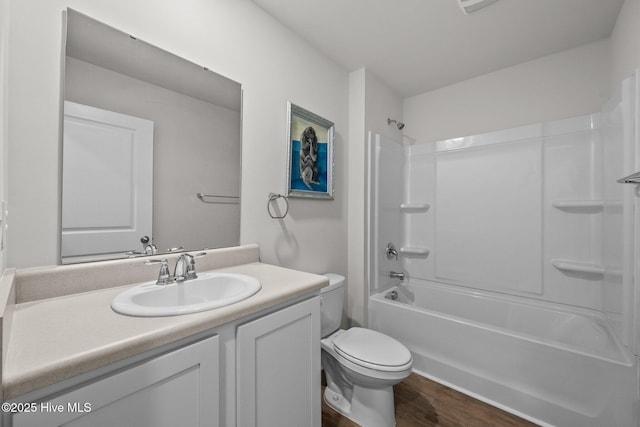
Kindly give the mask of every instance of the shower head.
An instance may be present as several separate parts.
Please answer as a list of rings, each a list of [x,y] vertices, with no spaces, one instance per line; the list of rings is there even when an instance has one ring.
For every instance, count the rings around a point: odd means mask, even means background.
[[[468,15],[493,3],[498,0],[458,0],[459,5],[465,15]]]
[[[398,130],[402,130],[405,126],[405,124],[396,120],[388,118],[387,120],[388,124],[388,125],[395,124],[398,129]]]

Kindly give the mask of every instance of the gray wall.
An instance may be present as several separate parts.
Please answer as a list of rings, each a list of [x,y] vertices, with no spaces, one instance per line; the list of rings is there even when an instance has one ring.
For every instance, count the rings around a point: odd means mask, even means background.
[[[239,112],[199,100],[71,58],[66,58],[65,95],[67,100],[154,121],[154,182],[153,231],[154,243],[161,249],[180,246],[190,249],[233,246],[239,244],[240,226],[240,205],[206,204],[195,197],[197,193],[239,196],[240,186],[241,125]]]

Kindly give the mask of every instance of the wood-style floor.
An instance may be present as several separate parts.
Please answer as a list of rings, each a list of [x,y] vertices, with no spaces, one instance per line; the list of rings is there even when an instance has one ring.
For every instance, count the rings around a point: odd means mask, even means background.
[[[530,422],[440,384],[416,374],[411,374],[408,378],[394,387],[397,427],[427,427],[436,426],[459,427],[477,427],[536,426]],[[322,427],[357,427],[358,425],[333,410],[323,400],[322,407]]]

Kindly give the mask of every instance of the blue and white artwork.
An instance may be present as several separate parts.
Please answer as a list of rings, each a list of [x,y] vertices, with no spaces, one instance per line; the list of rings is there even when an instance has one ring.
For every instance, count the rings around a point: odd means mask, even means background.
[[[290,104],[290,121],[289,138],[290,150],[288,182],[290,196],[325,198],[333,198],[333,157],[332,153],[333,133],[333,123],[319,117],[299,107]]]
[[[295,190],[327,192],[327,142],[318,142],[315,154],[315,161],[313,155],[305,152],[305,150],[301,150],[301,140],[292,140],[291,173],[291,189]]]

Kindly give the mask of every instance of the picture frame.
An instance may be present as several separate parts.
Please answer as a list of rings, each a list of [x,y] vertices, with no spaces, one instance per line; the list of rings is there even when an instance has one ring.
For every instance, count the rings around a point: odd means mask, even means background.
[[[287,182],[287,197],[293,197],[333,200],[334,196],[334,149],[334,123],[288,101],[287,106],[288,111],[287,136],[288,153]]]

